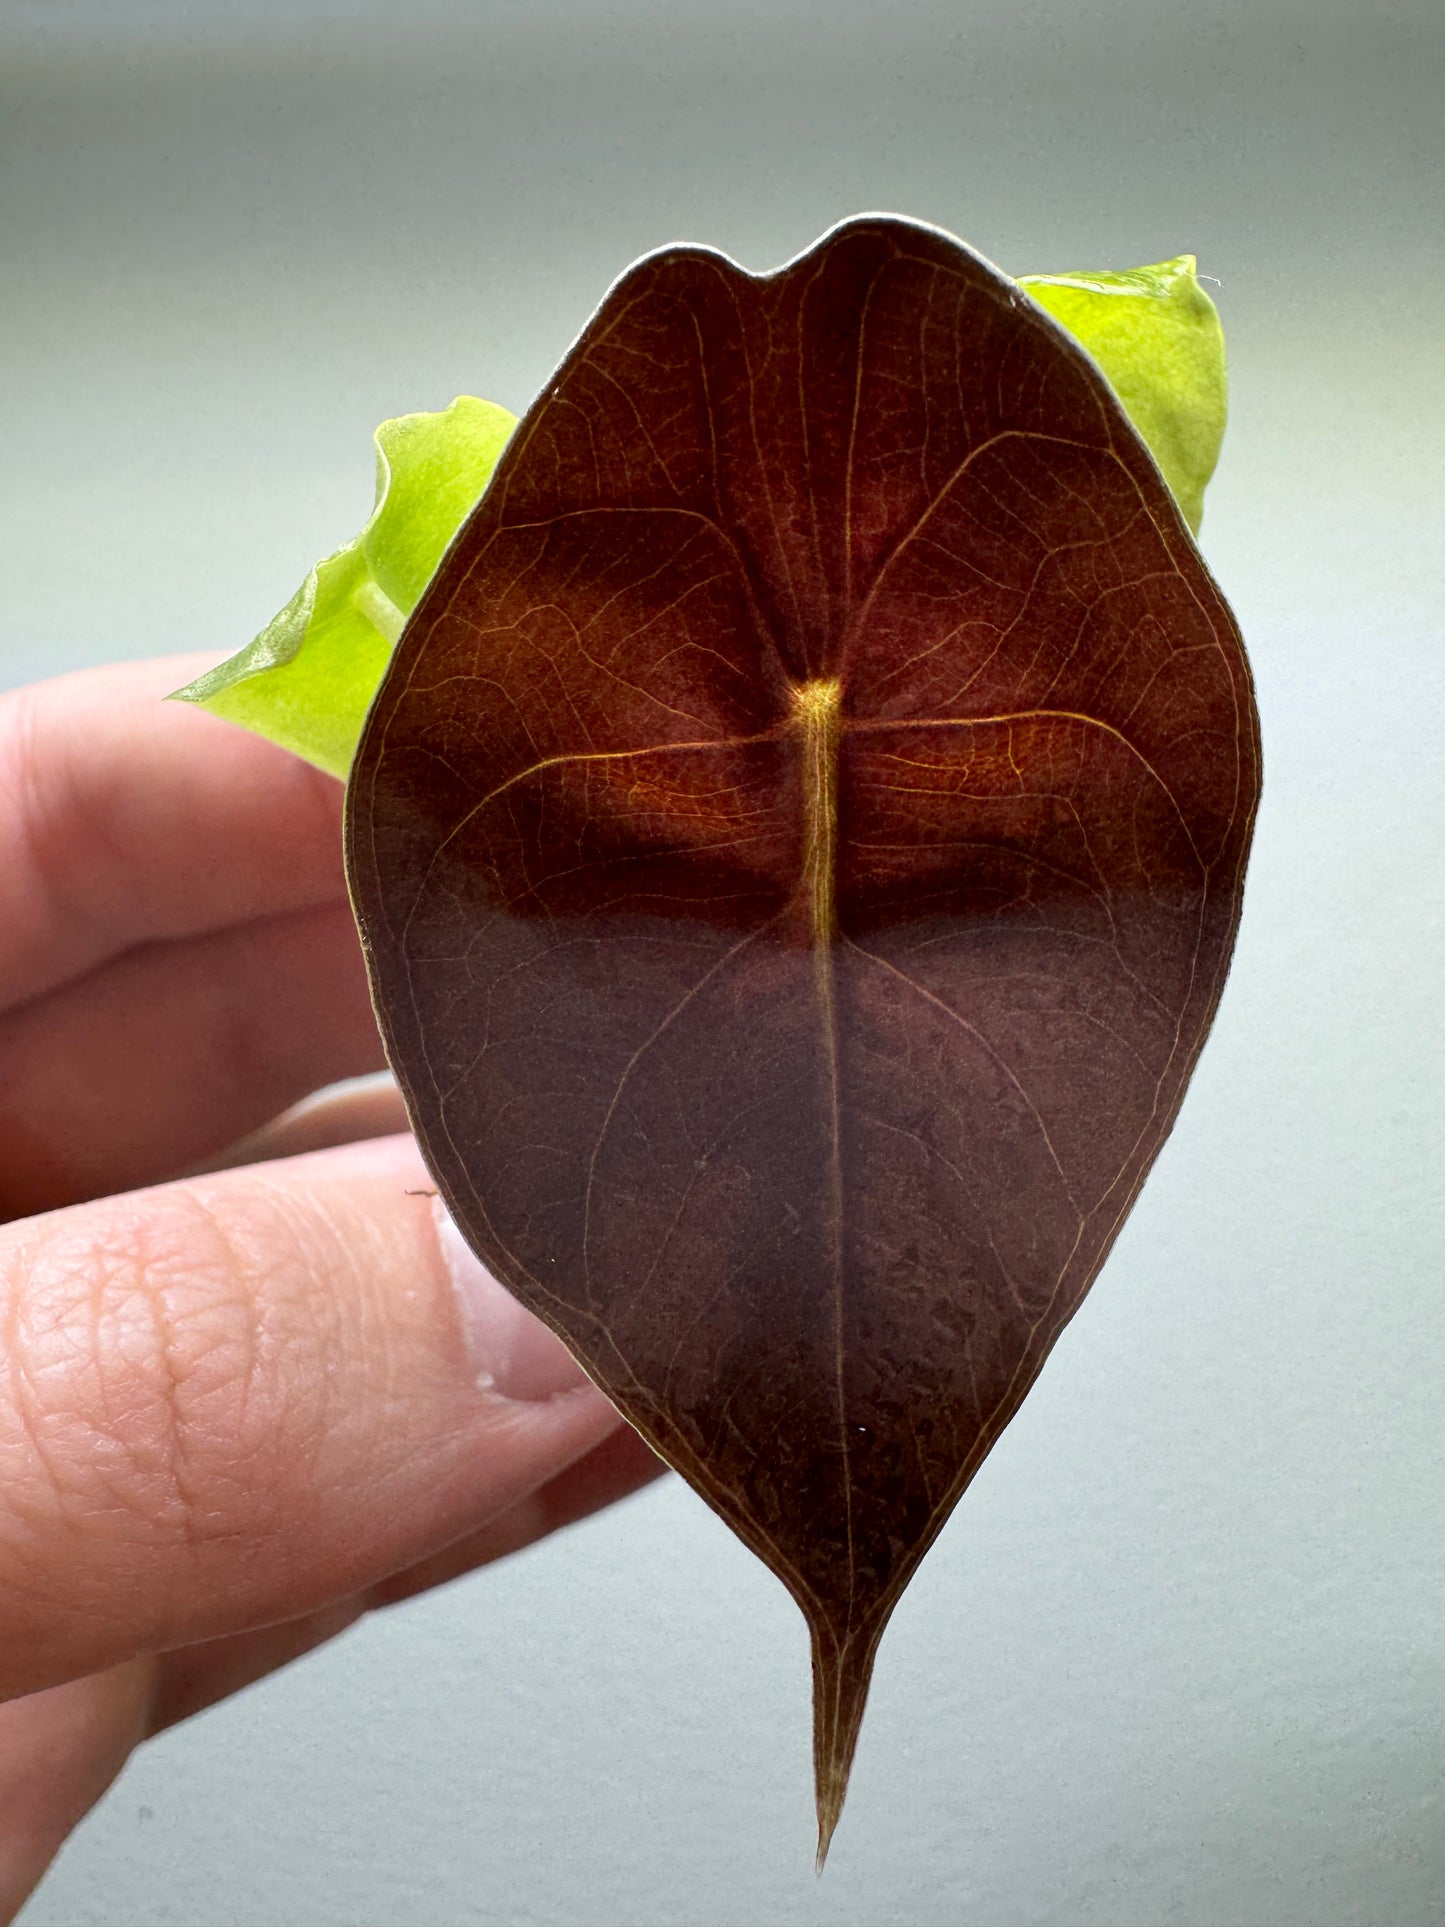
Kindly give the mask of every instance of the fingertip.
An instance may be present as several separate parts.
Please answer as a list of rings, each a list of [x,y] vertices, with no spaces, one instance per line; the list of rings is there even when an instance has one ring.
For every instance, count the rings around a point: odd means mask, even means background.
[[[560,1339],[519,1303],[474,1253],[438,1195],[432,1202],[432,1215],[439,1248],[459,1307],[462,1327],[476,1371],[478,1389],[498,1397],[526,1402],[545,1400],[587,1385],[587,1375]]]

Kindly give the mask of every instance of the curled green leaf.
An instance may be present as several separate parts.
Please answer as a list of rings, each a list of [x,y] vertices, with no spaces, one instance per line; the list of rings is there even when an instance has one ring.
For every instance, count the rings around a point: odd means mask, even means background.
[[[373,514],[355,539],[319,564],[273,621],[242,651],[176,693],[178,698],[199,704],[290,749],[335,776],[346,777],[368,708],[404,624],[454,534],[484,489],[516,421],[509,410],[463,395],[442,412],[409,414],[383,422],[376,431],[377,483]]]
[[[1225,424],[1227,399],[1224,339],[1217,311],[1197,280],[1195,256],[1189,254],[1121,273],[1081,273],[1020,277],[1019,285],[1085,347],[1097,362],[1156,461],[1192,532],[1199,533],[1205,488],[1216,466]]]

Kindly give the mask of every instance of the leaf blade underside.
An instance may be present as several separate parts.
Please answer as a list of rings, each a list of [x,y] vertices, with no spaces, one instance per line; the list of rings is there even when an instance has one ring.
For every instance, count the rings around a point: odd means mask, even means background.
[[[845,224],[780,273],[758,279],[703,249],[669,249],[624,276],[527,417],[404,634],[361,741],[348,801],[348,868],[388,1050],[441,1191],[486,1264],[570,1344],[628,1417],[785,1582],[813,1639],[820,1853],[840,1812],[876,1645],[899,1594],[1096,1274],[1176,1111],[1228,968],[1259,778],[1250,675],[1235,628],[1154,465],[1092,363],[997,270],[937,231],[882,217]]]
[[[383,421],[375,433],[377,479],[374,511],[359,536],[317,565],[295,596],[249,645],[175,694],[291,749],[335,777],[345,778],[368,707],[401,629],[443,552],[485,487],[516,420],[508,410],[462,395],[445,410]],[[1093,354],[1152,453],[1197,535],[1204,491],[1218,457],[1226,405],[1223,338],[1216,312],[1195,277],[1192,255],[1120,273],[1022,277],[1018,283]]]

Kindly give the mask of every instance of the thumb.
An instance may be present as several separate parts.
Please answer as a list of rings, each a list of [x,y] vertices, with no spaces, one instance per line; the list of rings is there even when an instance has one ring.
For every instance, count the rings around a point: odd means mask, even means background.
[[[49,1214],[0,1230],[0,1699],[108,1667],[126,1658],[294,1617],[416,1562],[512,1506],[594,1447],[622,1421],[557,1340],[480,1267],[445,1216],[410,1137],[392,1137],[189,1180]]]

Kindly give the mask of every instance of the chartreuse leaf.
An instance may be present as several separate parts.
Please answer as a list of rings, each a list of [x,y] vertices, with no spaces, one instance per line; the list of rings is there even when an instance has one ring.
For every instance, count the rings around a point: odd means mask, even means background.
[[[462,522],[485,488],[516,420],[506,409],[465,395],[441,413],[418,413],[386,421],[377,429],[377,500],[372,516],[357,538],[318,565],[289,603],[244,650],[176,693],[287,747],[339,778],[347,775],[364,717],[407,617]],[[1092,354],[1149,447],[1193,530],[1199,527],[1203,490],[1214,468],[1224,427],[1226,394],[1223,339],[1217,313],[1195,278],[1195,257],[1189,255],[1127,272],[1024,277],[1019,284]]]
[[[176,693],[281,744],[337,777],[346,776],[367,710],[404,623],[464,517],[484,489],[516,421],[508,410],[465,395],[440,412],[410,414],[383,422],[376,432],[377,484],[374,511],[357,538],[319,564],[287,605],[244,650]]]
[[[1199,531],[1205,487],[1215,468],[1225,425],[1227,396],[1224,342],[1218,313],[1196,278],[1196,257],[1188,255],[1121,273],[1087,273],[1020,277],[1020,285],[1085,347],[1096,360],[1159,466],[1193,533]]]

